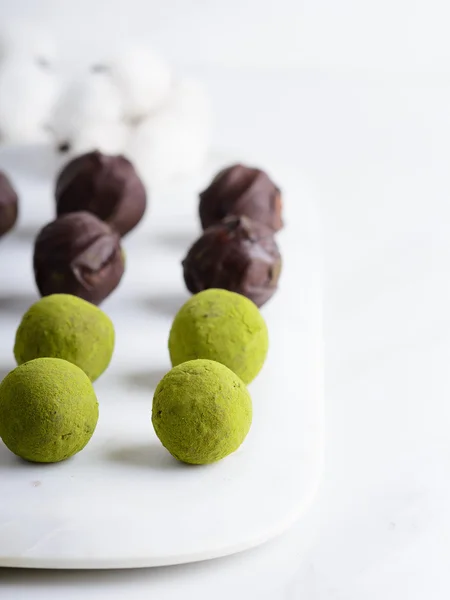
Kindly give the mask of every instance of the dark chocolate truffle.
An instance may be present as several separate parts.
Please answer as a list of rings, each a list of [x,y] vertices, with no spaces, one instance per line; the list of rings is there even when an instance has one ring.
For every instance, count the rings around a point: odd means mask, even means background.
[[[262,223],[274,231],[281,229],[283,225],[281,217],[282,203],[280,190],[264,171],[256,168],[252,168],[237,164],[223,170],[214,178],[209,187],[200,194],[199,214],[203,230],[231,215],[240,216],[246,216],[255,221]]]
[[[230,217],[204,231],[202,236],[193,244],[183,262],[184,278],[188,290],[194,294],[209,288],[221,288],[244,295],[251,300],[259,307],[269,300],[276,290],[281,269],[281,257],[271,229],[262,224],[243,217]]]
[[[45,226],[40,232],[35,243],[33,264],[36,283],[41,295],[45,296],[53,294],[69,294],[77,296],[94,304],[99,304],[118,286],[124,271],[124,259],[120,244],[119,235],[94,215],[87,212],[75,212],[61,217]]]
[[[68,213],[79,211],[87,211],[92,213],[102,220],[106,222],[122,236],[126,234],[136,226],[143,216],[146,208],[146,192],[143,184],[131,162],[123,156],[108,156],[95,151],[80,156],[72,160],[62,169],[57,179],[55,193],[58,216]]]
[[[13,228],[17,220],[18,214],[18,196],[8,178],[4,173],[0,172],[0,236],[2,236]]]

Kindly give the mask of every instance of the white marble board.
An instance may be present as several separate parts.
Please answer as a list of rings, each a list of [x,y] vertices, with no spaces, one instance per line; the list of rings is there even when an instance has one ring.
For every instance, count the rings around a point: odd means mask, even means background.
[[[262,309],[270,330],[271,348],[264,370],[250,387],[254,405],[254,421],[248,438],[237,452],[219,463],[207,466],[187,466],[174,460],[155,438],[150,419],[153,389],[170,366],[166,344],[172,317],[188,295],[183,284],[180,261],[199,231],[196,193],[227,160],[216,159],[200,178],[153,194],[145,221],[124,241],[127,257],[127,272],[117,292],[102,305],[115,323],[117,335],[116,351],[110,369],[95,385],[100,405],[100,418],[94,437],[84,451],[68,461],[53,465],[30,465],[13,456],[0,441],[0,566],[43,568],[121,568],[167,565],[219,557],[258,545],[287,529],[305,510],[313,498],[321,476],[323,452],[321,269],[320,230],[312,196],[294,168],[272,165],[271,172],[284,188],[286,228],[278,237],[285,264],[278,294]],[[52,187],[55,165],[46,148],[1,150],[0,167],[11,175],[21,197],[21,220],[15,232],[0,241],[0,363],[1,377],[15,366],[12,353],[15,330],[25,309],[37,299],[31,266],[33,236],[38,228],[53,217]]]

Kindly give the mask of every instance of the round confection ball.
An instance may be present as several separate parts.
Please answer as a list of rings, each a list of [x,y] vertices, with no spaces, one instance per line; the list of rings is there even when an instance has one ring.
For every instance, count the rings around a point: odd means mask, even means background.
[[[242,295],[222,289],[208,289],[193,296],[180,309],[173,322],[169,337],[169,350],[172,366],[194,359],[208,359],[222,363],[236,374],[247,384],[253,380],[262,368],[268,351],[268,332],[264,319],[254,303]]]
[[[220,363],[209,360],[192,360],[179,365],[166,374],[157,386],[153,400],[152,420],[155,431],[161,442],[174,457],[184,462],[192,464],[206,464],[218,461],[237,450],[244,440],[250,428],[252,419],[252,405],[251,398],[244,383],[229,369]]]
[[[107,223],[123,237],[139,223],[145,213],[147,202],[146,190],[142,181],[132,163],[122,155],[113,156],[103,154],[97,150],[77,157],[66,164],[57,177],[55,192],[57,216],[80,211],[88,211]]]
[[[36,284],[42,297],[53,294],[71,294],[98,305],[118,287],[124,272],[124,263],[119,234],[108,225],[89,212],[80,211],[64,215],[43,227],[36,238],[33,257],[33,266]]]
[[[205,230],[200,238],[194,242],[182,263],[185,283],[190,292],[196,293],[209,288],[222,288],[244,295],[260,307],[271,298],[276,291],[281,270],[281,256],[272,230],[261,223],[253,221],[246,217],[231,216]]]
[[[0,171],[0,237],[10,231],[16,223],[18,216],[18,196],[9,179],[4,173]]]
[[[91,381],[96,380],[108,367],[113,353],[115,337],[114,327],[108,316],[99,308],[77,297],[64,294],[54,294],[43,298],[30,307],[23,317],[16,333],[14,352],[17,363],[20,365],[34,359],[44,357],[60,358],[76,365],[84,371]]]
[[[283,227],[282,216],[282,198],[280,189],[263,170],[239,164],[235,164],[218,173],[208,187],[200,194],[199,213],[203,230],[231,215],[240,216],[246,216],[265,225],[275,231],[279,230]]]
[[[92,437],[98,420],[98,403],[92,384],[84,372],[76,366],[64,360],[53,358],[40,358],[23,364],[9,373],[0,385],[0,437],[11,452],[28,461],[42,463],[53,463],[67,459],[82,450]]]

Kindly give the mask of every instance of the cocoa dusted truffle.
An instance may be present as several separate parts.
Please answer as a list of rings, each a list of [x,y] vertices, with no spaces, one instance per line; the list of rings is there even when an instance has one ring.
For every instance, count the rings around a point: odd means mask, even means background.
[[[109,156],[95,151],[80,156],[69,162],[62,170],[57,179],[55,193],[58,216],[68,213],[80,211],[87,211],[92,213],[102,220],[106,222],[122,236],[126,234],[136,226],[143,216],[146,208],[146,192],[143,184],[131,162],[123,156]]]
[[[218,173],[211,183],[209,187],[200,194],[199,214],[203,230],[231,215],[240,216],[246,216],[265,225],[275,231],[281,229],[283,225],[281,215],[282,207],[281,194],[280,190],[264,171],[239,164],[229,167]]]
[[[94,215],[86,212],[76,212],[64,216],[45,226],[40,232],[35,243],[33,264],[36,283],[41,295],[45,296],[53,294],[69,294],[77,296],[94,304],[99,304],[118,286],[124,271],[124,259],[120,244],[119,235]]]
[[[259,307],[269,300],[276,290],[281,268],[281,256],[273,235],[273,231],[264,225],[243,217],[229,217],[220,223],[205,230],[202,235],[192,246],[183,262],[184,278],[188,290],[194,294],[209,288],[219,288],[238,293],[250,299]]]
[[[8,178],[4,173],[0,172],[0,236],[2,236],[12,229],[17,221],[18,213],[18,196]]]

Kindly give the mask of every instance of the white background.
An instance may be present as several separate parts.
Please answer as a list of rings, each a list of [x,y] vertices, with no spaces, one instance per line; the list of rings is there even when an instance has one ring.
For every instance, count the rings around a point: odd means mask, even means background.
[[[0,590],[6,599],[27,598],[111,598],[186,598],[304,600],[447,600],[450,594],[450,377],[449,269],[450,247],[450,48],[446,4],[437,0],[344,0],[264,1],[244,0],[84,1],[0,1],[0,20],[25,12],[47,21],[65,42],[63,55],[77,53],[82,35],[89,39],[81,45],[97,56],[122,35],[145,35],[181,69],[201,73],[209,84],[217,109],[216,146],[252,154],[263,164],[281,160],[294,164],[315,190],[325,228],[325,303],[327,458],[323,485],[314,507],[287,535],[257,550],[209,563],[128,573],[66,574],[0,572]]]
[[[179,65],[206,63],[215,65],[288,68],[293,67],[335,67],[369,69],[447,72],[450,64],[450,46],[448,42],[448,17],[444,0],[281,0],[275,2],[267,0],[125,0],[1,0],[1,20],[26,15],[29,20],[39,20],[58,30],[67,48],[84,39],[83,46],[101,49],[124,36],[132,34],[150,38],[153,43]]]

